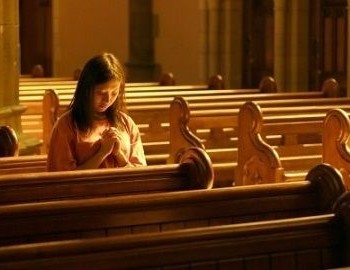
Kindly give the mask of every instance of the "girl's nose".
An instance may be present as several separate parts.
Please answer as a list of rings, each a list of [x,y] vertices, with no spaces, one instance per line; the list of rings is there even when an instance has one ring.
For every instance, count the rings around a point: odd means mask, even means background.
[[[109,94],[105,94],[103,97],[103,101],[108,102],[109,102],[111,97],[110,96]]]

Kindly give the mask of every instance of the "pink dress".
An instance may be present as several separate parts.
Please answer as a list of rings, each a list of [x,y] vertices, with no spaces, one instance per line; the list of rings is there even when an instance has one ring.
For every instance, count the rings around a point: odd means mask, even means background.
[[[61,116],[55,124],[51,136],[49,150],[47,160],[47,171],[56,171],[73,170],[97,153],[100,147],[100,136],[105,129],[109,127],[109,124],[107,120],[95,120],[93,124],[94,128],[94,133],[88,135],[82,134],[72,122],[71,119],[71,114],[69,110]],[[120,146],[126,157],[129,157],[129,165],[135,166],[146,165],[146,161],[138,127],[134,122],[131,117],[123,113],[122,117],[124,124],[124,129],[120,131],[122,139]],[[110,154],[101,164],[98,168],[113,168],[118,167],[114,154]]]

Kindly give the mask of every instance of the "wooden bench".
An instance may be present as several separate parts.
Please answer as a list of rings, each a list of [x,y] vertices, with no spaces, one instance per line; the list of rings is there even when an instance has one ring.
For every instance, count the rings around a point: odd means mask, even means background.
[[[148,232],[173,230],[187,228],[229,224],[241,222],[301,216],[325,213],[330,213],[333,203],[345,190],[340,173],[329,165],[321,164],[310,171],[305,181],[276,184],[226,188],[206,190],[207,189],[170,192],[171,191],[148,194],[133,194],[126,196],[116,196],[87,199],[62,199],[57,201],[26,203],[11,203],[0,206],[0,245],[9,245],[17,243],[26,243],[59,239],[88,238],[99,236],[107,237],[118,234],[148,233]],[[125,180],[140,180],[136,173]],[[75,189],[78,196],[80,191]],[[40,181],[36,183],[40,188]],[[138,189],[142,189],[142,182]],[[94,193],[98,196],[98,189]],[[72,188],[79,186],[75,184]],[[44,200],[45,195],[41,195]],[[20,194],[20,190],[16,191]]]
[[[331,213],[273,220],[243,222],[227,225],[217,225],[160,232],[136,233],[125,235],[116,235],[108,237],[101,236],[94,239],[87,239],[47,242],[19,245],[14,245],[0,248],[0,265],[2,269],[95,269],[97,264],[100,269],[229,269],[328,269],[348,266],[350,262],[349,250],[350,244],[348,237],[350,233],[350,194],[344,194],[335,204],[334,209]],[[65,216],[61,215],[60,219],[62,223]],[[259,209],[260,203],[255,204]]]
[[[42,140],[42,123],[41,119],[42,115],[42,101],[45,90],[50,89],[54,89],[62,94],[68,93],[70,99],[74,92],[77,81],[72,79],[66,80],[59,78],[56,80],[53,78],[29,78],[24,81],[20,80],[19,91],[19,97],[20,103],[28,108],[24,115],[22,115],[22,123],[26,134],[32,135]],[[175,80],[172,73],[164,73],[158,82],[136,83],[127,83],[127,92],[145,92],[165,90],[169,88],[171,89],[171,85],[175,85]],[[219,74],[210,78],[208,85],[199,85],[193,86],[199,89],[210,87],[223,87],[223,79]],[[183,90],[190,90],[192,86],[187,86]]]
[[[235,184],[239,185],[263,183],[275,179],[274,182],[302,179],[309,168],[322,161],[322,138],[323,122],[328,110],[316,114],[294,115],[283,115],[273,116],[265,115],[265,110],[260,108],[255,102],[248,102],[241,108],[238,126],[239,126],[238,156],[235,180]],[[270,145],[264,138],[273,135],[279,135],[283,140],[281,145]],[[348,106],[337,105],[337,107],[350,111]],[[333,152],[341,152],[341,149]]]
[[[184,93],[176,95],[184,97],[190,102],[198,105],[198,107],[216,107],[218,102],[222,106],[226,107],[239,106],[247,100],[296,99],[300,99],[322,97],[329,97],[337,88],[337,84],[335,80],[329,80],[325,82],[322,92],[284,93],[250,94],[245,94],[237,95],[237,89],[228,89],[212,91],[202,91],[202,93],[196,92]],[[168,94],[168,97],[160,97],[165,93],[159,93],[160,96],[144,95],[138,98],[136,97],[127,99],[127,107],[130,114],[134,119],[137,124],[144,124],[148,127],[152,126],[155,130],[150,137],[160,132],[165,127],[169,125],[168,117],[169,113],[168,110],[171,102],[174,97],[175,93]],[[46,91],[43,102],[43,137],[44,145],[48,144],[50,133],[56,120],[67,108],[70,101],[61,102],[57,94],[53,91]],[[162,129],[159,123],[160,118],[164,119]]]
[[[39,172],[43,172],[47,171],[47,155],[24,155],[22,156],[13,156],[1,157],[0,160],[0,175],[11,174],[15,174],[20,172],[22,173]],[[15,151],[15,147],[17,146],[12,145],[11,152]]]
[[[235,95],[254,91],[258,91],[258,89],[214,89],[216,90],[204,89],[199,90],[187,88],[190,86],[174,86],[171,91],[169,87],[167,91],[152,91],[145,93],[134,93],[126,94],[127,108],[129,112],[136,110],[151,110],[152,115],[153,110],[163,109],[162,114],[168,116],[168,110],[171,100],[176,96],[185,96],[197,103],[199,103],[214,99],[229,100]],[[47,90],[44,95],[42,107],[38,108],[31,106],[31,109],[28,109],[28,113],[37,118],[36,127],[35,129],[39,132],[41,123],[41,111],[42,113],[42,132],[43,144],[48,145],[50,134],[53,126],[58,117],[67,109],[71,99],[70,95],[66,96],[62,101],[62,96],[51,90]],[[265,84],[261,84],[261,87],[267,91],[267,80],[265,79]],[[245,94],[241,99],[247,96],[249,94]],[[154,118],[153,122],[159,118]],[[146,119],[150,119],[148,115]],[[135,115],[131,114],[132,118]],[[45,153],[46,149],[42,151]]]
[[[349,265],[346,241],[344,237],[348,232],[345,227],[339,224],[346,218],[330,214],[324,215],[274,221],[243,223],[234,225],[176,231],[161,233],[151,233],[143,235],[113,236],[107,239],[102,237],[95,239],[45,242],[27,245],[21,245],[0,248],[0,266],[5,269],[95,269],[97,264],[102,269],[219,269],[273,269],[340,269]]]
[[[22,89],[28,90],[30,89],[24,86],[39,86],[39,89],[42,85],[49,86],[71,85],[74,89],[80,74],[80,70],[78,69],[74,71],[73,76],[69,77],[55,77],[33,76],[20,76],[19,81],[19,88]],[[126,87],[160,86],[167,85],[167,86],[176,84],[174,76],[172,72],[166,72],[168,73],[163,73],[160,77],[158,81],[142,82],[126,82]]]
[[[42,121],[43,113],[43,98],[45,91],[51,87],[47,85],[42,85],[40,90],[37,86],[28,86],[29,90],[24,90],[22,86],[19,95],[20,103],[28,108],[22,118],[23,129],[25,133],[33,135],[42,140],[43,138],[43,125]],[[207,85],[183,85],[165,86],[141,87],[131,86],[126,88],[126,95],[134,98],[139,99],[145,95],[150,95],[156,98],[164,96],[173,96],[181,93],[185,95],[195,95],[196,91],[201,93],[207,95],[206,90],[210,87],[222,87],[222,77],[218,75],[212,77],[209,81]],[[68,85],[61,85],[59,89],[55,86],[51,86],[60,96],[66,107],[68,106],[75,90],[75,88],[73,88]],[[59,98],[48,96],[49,101]],[[68,94],[64,94],[64,91],[68,91]]]
[[[158,166],[144,166],[128,168],[85,170],[53,172],[31,173],[20,173],[0,176],[0,204],[9,204],[39,201],[101,197],[141,193],[195,189],[199,188],[204,189],[211,189],[213,182],[213,171],[210,160],[207,155],[202,149],[196,148],[189,148],[183,156],[179,164],[170,164]]]
[[[182,90],[192,90],[215,89],[223,89],[223,78],[219,75],[217,75],[210,77],[207,84],[180,85],[176,85],[172,74],[168,73],[163,75],[159,82],[150,82],[126,83],[125,88],[126,94],[156,92],[162,92],[175,89]],[[75,91],[77,82],[76,80],[58,81],[54,81],[50,80],[46,81],[38,81],[36,80],[31,82],[24,82],[20,83],[19,88],[19,99],[21,102],[32,101],[41,101],[45,90],[49,89],[53,89],[59,94],[65,96],[69,99],[71,99]],[[250,90],[253,92],[258,90]]]
[[[350,110],[348,98],[333,99],[285,100],[259,101],[264,113],[264,118],[255,119],[258,113],[253,114],[254,108],[246,108],[246,117],[239,121],[239,112],[241,107],[233,109],[228,109],[218,103],[215,110],[210,108],[210,104],[204,109],[197,109],[197,104],[188,103],[184,98],[175,98],[170,109],[170,151],[168,163],[177,162],[177,155],[181,155],[181,150],[185,149],[190,146],[200,147],[206,150],[212,160],[215,174],[214,186],[227,186],[233,183],[238,160],[240,160],[240,168],[241,170],[254,155],[248,152],[257,145],[254,141],[250,139],[252,133],[257,129],[261,130],[264,120],[264,126],[268,126],[263,134],[255,135],[257,137],[269,132],[274,134],[269,134],[266,141],[273,146],[283,146],[285,154],[289,148],[297,149],[296,137],[300,136],[298,152],[292,153],[299,158],[284,158],[284,163],[289,171],[297,167],[305,171],[322,161],[321,145],[322,121],[328,110],[338,107]],[[278,175],[281,182],[284,175],[281,166],[273,165],[271,161],[266,163],[270,164],[268,169],[264,169],[264,164],[258,165],[261,160],[267,159],[255,154],[258,158],[255,163],[250,161],[250,173],[260,179],[276,180]],[[318,154],[318,159],[310,155],[301,160],[300,156],[307,154],[308,149],[304,148],[303,153],[301,144],[312,142],[320,143],[312,150]],[[241,146],[243,156],[239,156],[238,149],[239,145],[246,142],[253,145]],[[283,131],[277,132],[279,122],[286,127]],[[317,116],[318,126],[309,125]],[[257,168],[267,174],[261,178],[260,174],[256,172]],[[293,180],[298,175],[293,172],[287,176]],[[242,171],[239,177],[242,182],[243,175]],[[311,132],[316,136],[308,136]],[[255,151],[261,151],[262,146]],[[307,126],[302,129],[303,123]],[[296,132],[301,133],[296,136]]]
[[[11,154],[17,155],[18,154],[22,155],[37,154],[39,153],[42,146],[42,141],[36,137],[29,134],[23,133],[23,130],[20,119],[23,114],[25,113],[26,107],[22,105],[11,105],[0,108],[0,120],[2,128],[1,133],[3,150],[8,149],[2,154],[6,155]],[[8,147],[9,143],[13,147],[14,145],[16,148],[18,143],[18,149],[9,149],[12,147]],[[8,145],[5,145],[7,141]]]
[[[211,104],[217,110],[210,110],[210,104],[208,104],[209,110],[195,110],[197,107],[202,108],[201,104],[195,104],[191,105],[192,110],[190,110],[188,104],[180,98],[176,98],[174,102],[176,112],[172,111],[171,126],[175,129],[169,133],[169,129],[167,109],[162,106],[151,109],[142,107],[134,107],[132,111],[132,116],[138,124],[142,133],[143,142],[147,158],[148,164],[165,164],[168,158],[169,163],[177,162],[176,156],[179,151],[189,146],[193,146],[205,147],[214,162],[214,168],[218,169],[216,179],[229,180],[221,183],[226,186],[233,181],[237,157],[237,151],[232,148],[237,148],[237,141],[238,135],[235,130],[238,124],[238,105],[242,106],[242,103],[237,103],[237,109],[224,109],[227,107],[232,107],[235,103],[219,103]],[[285,100],[263,101],[259,103],[263,106],[272,106],[271,108],[264,108],[264,112],[273,115],[280,113],[284,113],[303,114],[306,108],[309,112],[317,113],[324,112],[342,103],[343,108],[349,107],[349,100],[345,98],[330,98],[328,99],[309,99],[314,106],[302,107],[301,105],[308,104],[309,100]],[[215,130],[204,139],[206,139],[205,146],[200,139],[193,138],[193,131],[201,127]],[[281,143],[281,137],[276,138],[272,138],[269,142]],[[227,133],[219,132],[222,127],[230,128]],[[216,151],[215,147],[227,148],[227,150]],[[218,164],[225,157],[225,162],[231,164]],[[46,158],[43,154],[42,159],[44,163]],[[25,170],[31,169],[27,165]],[[273,106],[279,106],[274,109]],[[232,140],[235,136],[236,140]]]

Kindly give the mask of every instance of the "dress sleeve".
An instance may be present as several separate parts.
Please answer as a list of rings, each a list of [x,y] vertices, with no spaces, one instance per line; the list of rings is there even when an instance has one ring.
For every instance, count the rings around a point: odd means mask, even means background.
[[[60,118],[56,123],[52,131],[47,159],[47,171],[60,171],[73,170],[77,167],[77,163],[76,159],[74,155],[75,139],[76,138],[74,129],[73,128],[69,121],[69,117],[65,116]]]
[[[147,165],[142,142],[140,133],[138,127],[135,123],[131,117],[127,117],[128,126],[129,130],[130,138],[130,148],[129,165],[136,166],[143,165]]]

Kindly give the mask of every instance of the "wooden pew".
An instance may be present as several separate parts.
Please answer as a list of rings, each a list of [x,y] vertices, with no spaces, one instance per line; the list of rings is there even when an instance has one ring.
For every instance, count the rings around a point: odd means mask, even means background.
[[[213,100],[229,100],[238,94],[243,94],[239,98],[239,100],[248,96],[248,93],[256,93],[259,89],[216,89],[212,90],[208,89],[189,89],[193,86],[176,86],[172,88],[168,87],[168,91],[151,91],[139,93],[132,93],[126,94],[127,107],[129,112],[136,110],[143,109],[152,110],[146,114],[148,119],[154,118],[153,109],[154,110],[163,110],[161,114],[168,116],[169,105],[174,96],[185,96],[197,103]],[[62,101],[62,96],[53,90],[46,90],[43,99],[42,108],[36,108],[32,106],[32,110],[29,109],[28,114],[36,115],[36,118],[38,118],[36,130],[40,131],[40,125],[41,111],[42,113],[42,136],[44,145],[48,145],[50,134],[53,126],[58,117],[67,109],[71,99],[71,95],[64,96]],[[265,91],[271,91],[274,89],[271,82],[272,78],[268,77],[263,79],[260,86]],[[213,83],[214,78],[211,78],[207,87],[214,84]],[[217,79],[216,86],[220,86],[220,80]],[[157,121],[158,117],[151,121]],[[146,121],[142,120],[140,121],[143,123]],[[153,115],[149,117],[151,112]],[[132,118],[135,114],[131,114]],[[42,152],[45,153],[46,149]]]
[[[239,107],[247,100],[257,100],[298,99],[328,97],[333,95],[338,88],[336,80],[330,79],[325,82],[322,91],[316,92],[283,93],[251,94],[245,94],[237,95],[237,90],[233,89],[217,90],[212,92],[208,91],[184,93],[184,92],[177,94],[184,97],[190,102],[197,104],[198,107],[208,108],[208,106],[215,108],[219,102],[220,106],[229,107]],[[169,115],[169,105],[176,93],[165,93],[169,96],[164,97],[164,93],[157,93],[158,97],[148,94],[138,98],[136,97],[127,99],[127,107],[130,114],[138,124],[145,124],[155,129],[149,137],[156,136],[164,127],[160,129],[160,123],[167,127],[169,119],[164,117]],[[43,102],[43,137],[44,145],[48,144],[50,133],[56,120],[67,108],[69,101],[62,102],[54,91],[46,91]],[[163,123],[158,122],[162,119]],[[266,89],[266,86],[260,86]],[[151,124],[146,124],[151,122]]]
[[[43,172],[47,171],[47,164],[46,166],[47,159],[47,155],[25,155],[21,156],[13,156],[1,157],[0,160],[0,175],[11,174],[15,174],[20,172],[23,173],[39,172]],[[11,149],[12,153],[16,149],[14,145]]]
[[[23,90],[31,90],[25,86],[39,86],[40,89],[42,85],[53,87],[51,86],[70,85],[74,90],[81,71],[80,69],[76,69],[73,73],[73,76],[65,77],[44,77],[42,72],[35,72],[39,75],[41,73],[42,76],[33,75],[31,76],[20,76],[19,81],[19,88]],[[176,83],[173,73],[167,72],[168,73],[163,73],[160,77],[158,81],[142,82],[126,82],[126,87],[153,86],[166,86],[175,85]],[[40,68],[35,69],[41,69]]]
[[[322,150],[322,161],[332,165],[339,169],[347,185],[347,189],[350,190],[350,152],[348,146],[349,137],[350,133],[350,123],[349,116],[347,112],[341,109],[335,109],[329,111],[326,116],[323,123]]]
[[[19,148],[17,136],[15,131],[9,126],[0,126],[0,143],[1,141],[0,148],[0,157],[17,156],[18,156]]]
[[[238,123],[239,127],[238,156],[235,180],[236,185],[256,184],[268,181],[281,182],[290,180],[303,179],[304,175],[310,167],[318,163],[322,162],[322,132],[323,122],[328,110],[318,114],[292,115],[266,116],[264,109],[261,109],[255,102],[247,102],[241,109]],[[270,135],[281,135],[283,139],[283,144],[274,146],[268,143],[265,138]],[[347,111],[350,111],[347,106]]]
[[[264,164],[259,165],[260,160],[266,160],[261,155],[249,153],[249,150],[258,144],[249,138],[252,136],[259,137],[255,140],[260,140],[260,135],[250,135],[257,129],[262,129],[263,122],[264,126],[268,125],[269,132],[276,133],[267,137],[267,142],[272,145],[285,145],[285,153],[289,146],[297,144],[295,131],[299,130],[300,136],[299,144],[304,143],[318,142],[320,144],[314,147],[314,151],[318,151],[318,159],[311,155],[303,160],[299,157],[294,159],[290,158],[284,158],[284,164],[291,169],[298,166],[305,171],[321,161],[321,127],[322,121],[328,110],[338,107],[350,110],[349,98],[332,99],[324,99],[263,101],[259,102],[264,112],[264,121],[262,115],[256,120],[260,112],[254,108],[246,107],[245,111],[246,117],[239,121],[239,113],[240,109],[226,109],[218,104],[215,110],[211,110],[209,105],[204,109],[196,109],[196,104],[192,105],[182,98],[176,98],[171,105],[170,112],[170,153],[168,163],[177,162],[177,155],[181,155],[181,150],[185,149],[190,146],[200,147],[206,150],[212,160],[216,179],[213,186],[227,186],[233,183],[238,159],[240,163],[240,170],[250,161],[250,171],[259,181],[263,179],[284,181],[284,172],[279,162],[272,163],[271,159],[268,163],[270,167],[265,169]],[[277,134],[275,127],[279,121],[289,127]],[[304,122],[310,123],[314,122],[317,116],[318,126],[306,124],[307,128],[301,128]],[[247,167],[245,174],[238,172],[240,181],[248,177]],[[301,152],[302,147],[294,155],[306,155],[308,150]],[[243,154],[239,157],[238,148],[241,143],[246,143],[241,147]],[[259,157],[254,163],[249,160],[254,156]],[[266,176],[261,177],[261,173],[257,173],[257,169],[262,170]],[[293,173],[287,176],[293,178],[300,175]],[[263,146],[258,146],[256,152],[262,151]],[[307,133],[317,133],[317,136],[311,137]],[[265,154],[270,156],[273,154]]]
[[[340,225],[347,217],[329,214],[302,218],[285,219],[278,221],[251,222],[234,225],[176,231],[161,233],[152,233],[140,235],[117,236],[106,238],[46,242],[27,245],[18,245],[0,248],[0,266],[5,269],[96,269],[96,265],[101,269],[220,269],[278,269],[345,269],[349,265],[348,250],[344,236],[349,233],[346,227]]]
[[[217,127],[210,137],[206,137],[206,149],[211,156],[214,162],[214,166],[219,174],[217,179],[231,179],[222,185],[228,186],[228,182],[232,182],[237,159],[236,150],[232,152],[232,148],[237,147],[237,140],[227,140],[234,137],[238,138],[238,134],[233,129],[237,127],[238,123],[237,119],[240,105],[241,106],[243,102],[233,103],[212,103],[206,106],[209,110],[194,110],[197,108],[202,108],[204,104],[193,104],[190,111],[188,104],[180,98],[175,98],[174,104],[181,107],[174,110],[177,111],[171,113],[172,117],[170,120],[173,124],[169,125],[176,131],[171,131],[169,136],[167,110],[164,106],[149,108],[138,106],[134,107],[132,111],[132,116],[138,124],[142,133],[143,141],[149,164],[165,164],[168,157],[170,163],[177,162],[176,156],[179,151],[189,146],[194,146],[204,147],[202,142],[198,139],[190,132],[201,126],[208,129]],[[259,103],[263,106],[272,106],[271,108],[264,108],[264,112],[272,115],[279,113],[304,113],[306,108],[309,112],[318,113],[331,109],[338,104],[344,103],[343,108],[347,107],[350,101],[345,98],[328,98],[330,99],[292,100],[284,100],[262,101]],[[223,122],[222,127],[228,127],[232,129],[227,134],[221,134],[218,125],[219,122]],[[222,156],[226,157],[226,161],[232,164],[218,164]],[[214,147],[228,148],[226,152],[222,151],[210,150]],[[310,102],[314,103],[314,106],[303,107],[301,106]],[[224,109],[235,105],[238,109]],[[210,111],[211,106],[219,109]],[[46,158],[43,154],[42,159],[44,163]],[[278,142],[282,139],[278,138],[273,140]],[[25,164],[25,170],[31,170]],[[11,173],[10,169],[3,173]],[[273,106],[279,106],[274,109]],[[169,149],[169,140],[171,143]]]
[[[63,199],[56,201],[29,202],[20,204],[16,203],[10,203],[0,206],[0,245],[8,245],[61,239],[88,238],[99,236],[109,237],[113,235],[140,233],[174,230],[192,227],[203,227],[261,220],[303,216],[317,214],[330,213],[333,203],[345,190],[340,173],[332,167],[325,164],[321,164],[310,171],[305,181],[287,183],[215,189],[192,190],[146,194],[137,194],[112,196],[107,198],[103,197],[87,199]],[[135,174],[127,179],[140,180]],[[137,189],[142,189],[142,185]],[[20,190],[16,191],[20,194]]]
[[[69,93],[70,99],[75,90],[77,81],[72,79],[66,80],[59,78],[56,80],[53,78],[30,78],[25,81],[20,80],[19,91],[19,96],[20,104],[28,108],[24,115],[22,117],[22,121],[25,133],[36,136],[37,138],[42,139],[42,101],[45,90],[50,89],[54,89],[62,94]],[[127,83],[127,92],[144,92],[166,90],[172,85],[175,86],[175,80],[172,73],[164,73],[158,82],[136,83]],[[211,77],[209,82],[211,87],[222,87],[222,78],[219,74]],[[189,90],[193,87],[200,89],[207,88],[209,85],[196,85],[196,86],[190,86],[184,87],[184,90]]]
[[[40,201],[101,197],[141,193],[195,189],[199,188],[210,189],[213,183],[213,171],[210,160],[206,153],[202,149],[196,148],[189,148],[183,156],[179,164],[171,164],[156,166],[144,166],[128,168],[85,170],[54,172],[30,173],[20,173],[0,176],[0,205],[9,204]]]
[[[175,89],[182,90],[192,90],[215,89],[223,89],[223,78],[219,75],[215,75],[210,77],[207,84],[180,85],[176,85],[172,73],[163,74],[158,82],[133,82],[135,83],[128,82],[125,86],[126,94],[138,93],[143,92],[143,93],[154,92],[162,92]],[[49,80],[45,81],[36,79],[34,80],[20,83],[19,88],[19,99],[21,102],[32,101],[41,101],[45,90],[50,89],[54,89],[59,95],[66,95],[68,99],[71,99],[75,91],[77,80]],[[250,91],[255,92],[258,90],[256,89]],[[268,88],[265,84],[264,88]]]
[[[161,105],[157,106],[149,105],[137,105],[131,106],[130,111],[133,111],[132,115],[135,119],[137,123],[149,127],[152,132],[146,131],[147,135],[147,139],[145,139],[146,149],[150,148],[147,146],[149,138],[153,138],[161,137],[159,131],[164,129],[165,134],[169,134],[166,128],[159,126],[161,124],[167,124],[168,120],[160,120],[169,114],[167,113],[168,105]],[[160,149],[166,149],[162,154],[151,158],[150,164],[164,163],[167,158],[167,147],[168,135],[164,135],[162,140]],[[53,95],[51,102],[53,105],[49,107],[50,115],[49,120],[45,120],[47,115],[48,114],[44,114],[44,123],[49,122],[49,123],[54,121],[50,119],[55,119],[59,113],[57,107],[58,100]],[[327,80],[322,89],[325,96],[329,96],[337,89],[335,80]],[[288,97],[294,97],[296,96],[300,98],[306,95],[303,93],[297,93],[287,94],[283,93],[281,94],[273,94],[273,98],[271,95],[258,95],[257,99],[275,98]],[[205,97],[201,98],[193,97],[194,102],[199,102],[198,107],[216,106],[217,102],[213,102],[210,104],[200,104],[202,99],[205,101]],[[242,100],[234,105],[230,102],[220,102],[220,106],[228,107],[241,105]],[[246,96],[238,96],[237,100],[242,99],[253,98],[245,95]],[[52,123],[47,126],[43,125],[45,130],[51,130]],[[150,147],[154,149],[154,139],[150,142]],[[50,132],[44,132],[47,142],[49,135],[46,135]],[[267,102],[272,106],[274,102]],[[151,109],[151,114],[147,111]],[[224,97],[220,96],[215,99]],[[157,120],[163,121],[162,123]],[[236,101],[236,96],[234,98]]]
[[[26,111],[26,107],[22,105],[11,105],[0,108],[0,118],[1,126],[3,126],[2,133],[2,144],[3,149],[8,148],[4,142],[11,143],[13,147],[18,142],[18,151],[15,149],[9,151],[15,155],[18,154],[23,155],[38,154],[42,145],[42,141],[33,136],[29,134],[24,133],[20,119],[25,112]],[[9,152],[5,153],[9,155]]]
[[[22,123],[25,132],[34,136],[42,140],[43,138],[43,125],[42,121],[43,113],[43,103],[58,100],[58,93],[64,102],[66,108],[67,107],[74,93],[75,89],[69,85],[61,85],[59,89],[53,85],[41,85],[41,89],[37,86],[24,86],[20,88],[19,99],[20,99],[20,103],[28,108],[22,118]],[[145,95],[150,95],[155,98],[178,95],[181,93],[184,95],[194,95],[198,92],[204,95],[208,95],[207,91],[209,87],[217,87],[214,89],[219,89],[222,87],[222,78],[219,74],[211,77],[207,85],[201,84],[202,85],[154,86],[145,86],[141,87],[134,84],[134,86],[127,86],[126,91],[126,95],[134,99],[134,98],[139,99]],[[58,92],[54,94],[52,93],[48,98],[47,96],[48,101],[43,101],[45,90],[53,88]],[[68,91],[68,94],[64,94],[64,91]],[[255,89],[251,91],[258,91]],[[43,145],[46,145],[45,141]]]
[[[161,232],[157,231],[124,235],[116,235],[108,237],[101,236],[94,239],[85,239],[49,242],[45,240],[39,243],[6,246],[0,247],[0,265],[2,269],[95,269],[97,264],[100,269],[220,269],[326,269],[344,267],[350,264],[350,242],[348,238],[350,231],[350,197],[348,193],[344,193],[334,205],[334,209],[331,213],[273,220],[241,222],[235,224],[206,226],[197,228],[187,228]],[[260,204],[256,203],[258,209]]]

